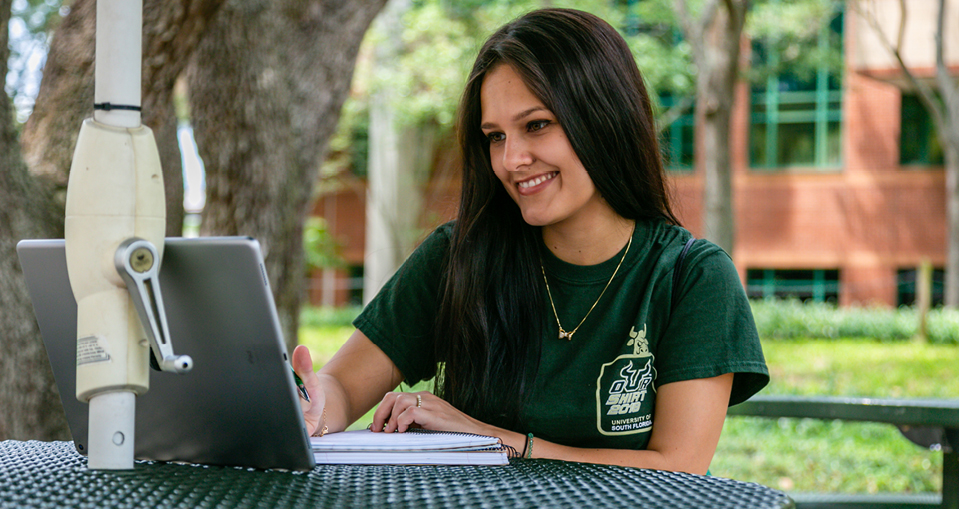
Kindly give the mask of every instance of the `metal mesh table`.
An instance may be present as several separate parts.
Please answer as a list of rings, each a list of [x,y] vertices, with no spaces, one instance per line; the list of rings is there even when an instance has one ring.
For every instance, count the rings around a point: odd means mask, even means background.
[[[545,460],[515,460],[507,467],[362,466],[324,465],[305,473],[155,462],[137,462],[133,471],[121,472],[87,471],[85,457],[78,454],[70,442],[0,441],[0,507],[83,507],[100,509],[110,507],[268,508],[285,507],[509,507],[573,507],[732,508],[794,508],[793,503],[785,494],[760,485],[720,478],[628,468]]]

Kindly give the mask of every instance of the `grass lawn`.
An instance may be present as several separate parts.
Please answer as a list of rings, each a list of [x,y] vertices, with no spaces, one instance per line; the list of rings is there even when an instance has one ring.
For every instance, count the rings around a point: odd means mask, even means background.
[[[787,491],[861,493],[892,492],[938,492],[941,488],[942,455],[916,446],[902,437],[895,427],[883,424],[801,419],[768,419],[753,417],[732,417],[727,420],[711,469],[713,475],[758,483]],[[959,378],[955,375],[959,360],[959,347],[909,343],[882,343],[860,340],[779,340],[764,342],[764,350],[773,380],[763,393],[779,394],[893,397],[959,397]],[[353,331],[352,326],[313,326],[300,329],[300,341],[310,347],[316,369],[327,362]],[[371,420],[371,413],[359,420],[354,427],[365,427]],[[427,386],[405,387],[401,390],[427,390]]]
[[[729,417],[710,470],[714,475],[755,482],[784,490],[854,493],[899,492],[938,492],[941,488],[942,455],[916,446],[901,436],[896,428],[887,424],[797,419],[767,419],[755,417]],[[959,348],[911,343],[878,343],[860,340],[798,340],[763,342],[772,380],[763,393],[778,394],[895,397],[959,397],[959,378],[955,375],[959,360]]]

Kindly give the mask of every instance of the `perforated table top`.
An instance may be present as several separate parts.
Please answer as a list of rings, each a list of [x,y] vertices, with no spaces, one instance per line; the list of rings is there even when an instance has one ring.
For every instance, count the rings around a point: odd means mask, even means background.
[[[372,466],[323,465],[305,473],[155,462],[137,462],[133,471],[113,472],[86,470],[86,458],[77,453],[70,442],[0,441],[0,507],[83,507],[100,509],[109,507],[260,508],[297,507],[509,507],[579,507],[726,508],[794,508],[794,504],[785,494],[760,485],[719,478],[648,470],[546,460],[513,460],[509,466],[492,467]]]

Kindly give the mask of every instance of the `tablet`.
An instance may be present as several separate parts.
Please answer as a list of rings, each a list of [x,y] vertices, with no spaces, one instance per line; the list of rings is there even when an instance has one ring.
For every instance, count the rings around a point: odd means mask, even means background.
[[[159,277],[174,352],[192,357],[195,367],[185,375],[150,370],[150,390],[136,400],[135,457],[139,459],[296,470],[309,470],[315,465],[280,326],[258,242],[249,237],[209,237],[205,238],[167,238],[165,243]],[[77,308],[67,273],[64,240],[22,240],[16,248],[76,449],[86,455],[88,404],[76,400]]]

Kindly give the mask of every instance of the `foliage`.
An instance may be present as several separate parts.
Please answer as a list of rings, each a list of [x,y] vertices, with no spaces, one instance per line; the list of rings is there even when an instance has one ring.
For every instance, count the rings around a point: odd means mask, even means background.
[[[366,177],[369,140],[369,118],[368,105],[364,100],[348,97],[344,103],[337,129],[330,138],[327,147],[327,152],[320,171],[321,183],[315,190],[318,194],[326,191],[323,184],[326,180],[343,172],[349,172],[362,177]]]
[[[541,1],[529,0],[518,1],[496,0],[472,3],[470,11],[461,6],[451,7],[451,2],[422,0],[404,15],[403,51],[395,73],[376,76],[371,88],[400,85],[399,104],[395,105],[404,115],[405,123],[409,124],[432,120],[445,127],[451,127],[458,100],[474,57],[484,40],[501,25],[527,12],[544,6]],[[687,53],[682,44],[677,46],[673,37],[664,37],[652,30],[629,29],[627,20],[643,19],[648,27],[671,26],[671,12],[655,2],[642,2],[629,7],[621,4],[591,0],[567,0],[550,3],[556,7],[569,7],[594,13],[619,29],[629,43],[652,88],[688,92],[691,88]],[[372,41],[383,40],[373,32]]]
[[[331,142],[331,155],[324,167],[324,176],[330,177],[348,169],[361,176],[365,170],[365,134],[368,129],[368,105],[373,93],[385,88],[393,91],[393,106],[399,125],[408,128],[428,124],[436,125],[440,136],[452,130],[458,103],[474,58],[485,39],[501,25],[527,12],[545,6],[541,0],[472,0],[461,2],[441,0],[418,0],[402,15],[402,32],[397,40],[379,22],[367,33],[353,80],[351,99],[347,103],[336,135]],[[554,6],[575,8],[596,14],[620,29],[636,58],[654,98],[660,93],[684,95],[691,92],[694,84],[687,45],[676,39],[675,24],[669,4],[662,0],[625,4],[592,0],[564,0],[550,3]],[[378,62],[377,57],[391,52],[382,50],[383,45],[398,45],[390,50],[398,55],[387,62]]]
[[[897,398],[911,397],[924,398],[959,398],[959,377],[955,377],[955,366],[959,365],[959,350],[953,345],[934,345],[914,343],[881,343],[873,340],[851,339],[829,340],[799,339],[786,341],[764,341],[763,346],[772,381],[765,392],[777,394],[812,395],[840,395]]]
[[[727,420],[710,470],[714,475],[762,484],[787,491],[825,493],[909,493],[938,492],[941,486],[942,455],[919,447],[904,439],[895,427],[877,423],[853,423],[804,419],[767,419],[755,417],[735,417]]]
[[[826,339],[849,338],[868,338],[880,341],[902,341],[914,338],[918,332],[918,315],[914,309],[907,307],[893,309],[852,307],[838,308],[832,304],[769,299],[752,301],[753,315],[761,337],[765,339],[788,339],[805,337]],[[939,308],[931,311],[927,317],[929,342],[944,344],[959,344],[959,310]]]
[[[39,71],[43,66],[53,31],[62,17],[69,11],[69,7],[62,6],[62,0],[14,0],[12,4],[9,31],[10,38],[9,42],[10,52],[5,87],[17,110],[17,121],[24,123],[32,110],[34,98],[38,92],[40,80]]]
[[[657,0],[614,2],[591,0],[567,0],[547,2],[540,0],[415,0],[402,16],[402,32],[397,38],[377,22],[367,34],[354,77],[352,97],[345,106],[337,134],[331,142],[331,155],[324,167],[324,176],[329,177],[350,169],[359,176],[365,173],[365,134],[368,128],[368,104],[372,93],[385,87],[394,91],[393,98],[397,120],[402,127],[430,124],[438,126],[440,134],[452,130],[458,102],[474,57],[484,40],[501,25],[527,12],[548,5],[575,8],[597,14],[619,30],[636,58],[658,113],[666,113],[658,104],[660,96],[684,97],[694,93],[696,79],[689,44],[683,40],[671,1]],[[746,35],[768,42],[780,56],[773,64],[758,58],[746,77],[759,83],[769,75],[787,70],[803,78],[823,64],[832,69],[841,69],[842,57],[833,46],[823,49],[816,46],[819,32],[834,16],[841,3],[836,0],[806,0],[791,2],[767,0],[755,3],[747,18]],[[377,62],[377,55],[394,55],[386,62]],[[392,46],[389,52],[382,51],[383,45]]]
[[[308,268],[313,269],[339,267],[344,263],[339,255],[340,246],[330,233],[325,218],[312,216],[306,219],[304,227],[304,238],[303,245],[305,253],[305,261]]]
[[[301,327],[308,328],[317,328],[321,329],[325,328],[352,327],[352,322],[359,314],[362,308],[358,306],[344,307],[315,307],[307,306],[302,309],[300,316],[300,321]]]
[[[833,0],[807,0],[792,2],[781,2],[777,0],[756,1],[747,18],[747,24],[744,30],[754,43],[754,55],[747,76],[752,83],[763,83],[767,77],[787,73],[805,81],[813,80],[818,69],[824,68],[834,75],[841,75],[843,64],[842,26],[834,26],[829,30],[830,25],[841,23],[840,13],[844,11],[844,2]],[[829,43],[821,46],[819,39],[821,33],[827,35]]]
[[[754,417],[728,418],[711,469],[714,475],[759,483],[782,489],[803,492],[882,493],[934,492],[941,490],[942,454],[919,447],[903,438],[895,427],[879,423],[861,423],[804,419],[770,419]],[[953,367],[959,363],[959,350],[952,346],[906,343],[892,344],[861,340],[822,340],[802,339],[789,341],[764,341],[763,345],[772,380],[764,393],[779,394],[905,398],[955,398],[959,393],[959,380],[955,376]]]

